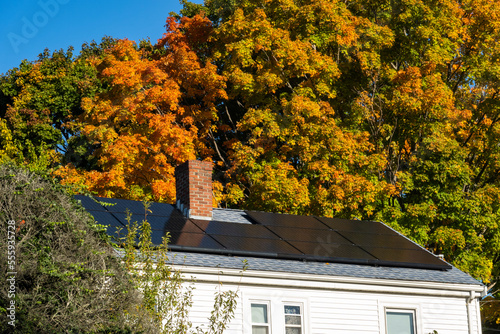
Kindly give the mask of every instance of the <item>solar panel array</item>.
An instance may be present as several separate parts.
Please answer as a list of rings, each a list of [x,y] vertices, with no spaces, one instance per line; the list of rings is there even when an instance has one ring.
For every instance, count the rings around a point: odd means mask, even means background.
[[[451,266],[426,250],[383,224],[378,222],[340,219],[321,217],[307,217],[291,215],[279,215],[263,212],[246,211],[249,216],[256,222],[265,226],[280,235],[303,254],[304,258],[309,260],[354,263],[433,269],[451,269]]]
[[[169,233],[169,247],[173,250],[214,253],[232,255],[266,257],[312,261],[334,262],[433,269],[451,269],[451,266],[382,223],[319,217],[279,214],[251,211],[244,211],[252,224],[186,219],[172,204],[152,203],[147,219],[152,229],[152,243],[161,244],[163,236]],[[108,225],[108,234],[115,235],[117,228],[126,229],[127,223],[127,209],[132,222],[145,220],[145,210],[142,202],[116,199],[96,198],[99,202],[111,203],[115,205],[102,205],[89,197],[75,196],[100,224]]]

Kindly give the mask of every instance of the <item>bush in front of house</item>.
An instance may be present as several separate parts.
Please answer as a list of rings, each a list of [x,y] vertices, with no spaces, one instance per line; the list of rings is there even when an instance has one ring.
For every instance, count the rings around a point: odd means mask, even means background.
[[[155,332],[152,322],[140,314],[141,295],[135,288],[135,283],[118,258],[105,232],[82,207],[57,184],[54,180],[11,165],[0,165],[0,277],[0,313],[3,318],[0,322],[0,332],[19,333],[108,333]]]

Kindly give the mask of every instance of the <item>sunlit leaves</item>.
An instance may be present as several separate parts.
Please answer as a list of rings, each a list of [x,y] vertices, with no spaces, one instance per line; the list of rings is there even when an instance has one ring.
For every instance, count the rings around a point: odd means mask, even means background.
[[[229,178],[227,202],[264,210],[301,213],[350,216],[372,213],[374,200],[387,186],[379,179],[376,172],[383,166],[382,156],[375,154],[367,132],[356,130],[342,129],[330,101],[337,96],[335,88],[340,72],[338,66],[338,53],[352,47],[360,36],[356,29],[362,22],[351,15],[343,3],[322,1],[308,2],[299,5],[293,1],[266,1],[263,7],[251,2],[242,3],[229,19],[220,25],[213,36],[219,46],[215,54],[223,65],[222,69],[230,84],[229,97],[246,110],[236,130],[246,135],[231,143],[228,155],[231,166],[227,172]],[[294,198],[288,196],[292,194],[295,188]]]
[[[4,117],[11,132],[18,151],[17,162],[27,164],[35,163],[33,159],[44,155],[51,156],[44,168],[50,168],[69,160],[77,164],[88,168],[91,164],[83,158],[86,145],[85,140],[78,136],[76,129],[72,126],[73,118],[77,116],[82,112],[81,101],[83,97],[92,96],[102,88],[96,77],[96,72],[83,55],[74,58],[71,46],[67,51],[59,50],[50,54],[47,49],[40,55],[38,60],[31,63],[23,60],[19,68],[15,68],[6,73],[0,80],[0,115]],[[92,45],[95,55],[102,51],[101,46],[93,42]],[[113,39],[107,39],[107,43],[112,43]]]
[[[103,196],[136,199],[148,198],[156,201],[173,202],[175,198],[175,185],[173,174],[175,166],[189,159],[209,157],[211,152],[205,143],[213,121],[216,117],[215,106],[217,99],[225,97],[223,78],[216,74],[216,67],[209,62],[202,62],[194,51],[202,49],[211,29],[210,22],[200,15],[191,19],[183,18],[180,23],[172,19],[167,20],[167,32],[159,42],[154,53],[136,47],[132,41],[120,40],[100,58],[95,58],[94,63],[103,81],[107,82],[110,88],[96,97],[84,99],[82,105],[85,111],[80,120],[81,133],[96,147],[92,154],[97,160],[98,169],[87,171],[68,165],[56,172],[66,183],[79,184]]]

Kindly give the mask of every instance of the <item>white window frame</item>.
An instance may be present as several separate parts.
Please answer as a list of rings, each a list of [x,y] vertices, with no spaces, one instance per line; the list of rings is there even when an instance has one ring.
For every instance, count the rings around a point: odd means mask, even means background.
[[[300,328],[301,332],[301,334],[305,334],[304,325],[305,318],[304,315],[304,304],[299,302],[284,302],[282,303],[283,325],[284,333],[286,333],[286,329],[287,327],[294,328]],[[300,307],[300,314],[298,315],[300,318],[300,325],[287,325],[286,322],[286,318],[287,314],[285,312],[285,307],[287,306]],[[296,315],[291,315],[294,316],[298,316]]]
[[[386,301],[379,301],[379,316],[380,334],[387,334],[387,312],[413,313],[414,329],[414,334],[422,334],[423,332],[422,319],[421,315],[422,305],[418,303],[401,303]]]
[[[263,300],[252,300],[250,304],[250,324],[251,322],[250,333],[254,332],[253,331],[253,327],[256,326],[267,327],[268,329],[268,334],[272,334],[272,327],[271,306],[269,301]],[[267,323],[254,323],[253,321],[251,311],[252,313],[252,305],[266,305],[267,315]]]
[[[393,313],[406,314],[404,315],[410,314],[412,315],[413,333],[413,334],[417,334],[416,321],[417,321],[416,317],[416,313],[414,309],[400,309],[386,308],[385,311],[385,316],[384,314],[386,326],[387,327],[387,317],[388,313]],[[388,329],[386,328],[386,333]]]

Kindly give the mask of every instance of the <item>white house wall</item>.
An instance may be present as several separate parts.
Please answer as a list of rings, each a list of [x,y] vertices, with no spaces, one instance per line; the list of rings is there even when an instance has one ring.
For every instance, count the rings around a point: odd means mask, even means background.
[[[268,301],[270,305],[271,319],[274,330],[271,334],[284,334],[283,324],[281,323],[283,303],[301,302],[304,307],[305,327],[304,334],[338,333],[363,334],[385,334],[385,308],[415,310],[417,318],[417,334],[429,334],[435,330],[440,334],[480,334],[480,327],[478,301],[474,298],[467,307],[467,296],[471,294],[465,290],[481,289],[476,286],[461,286],[459,290],[442,291],[434,286],[430,289],[406,287],[393,289],[376,284],[358,283],[359,291],[352,289],[357,283],[320,282],[315,287],[305,286],[304,280],[281,280],[274,278],[248,279],[245,275],[252,275],[252,273],[239,274],[235,272],[215,275],[200,273],[201,268],[196,268],[197,275],[192,272],[188,275],[197,277],[190,318],[195,327],[206,325],[210,311],[213,307],[214,295],[217,289],[239,290],[239,296],[235,316],[225,333],[230,334],[251,334],[250,303],[254,301]],[[436,291],[441,292],[442,296],[432,296]],[[222,286],[214,282],[223,282]],[[474,294],[478,297],[478,290]],[[273,286],[278,283],[282,286]]]

